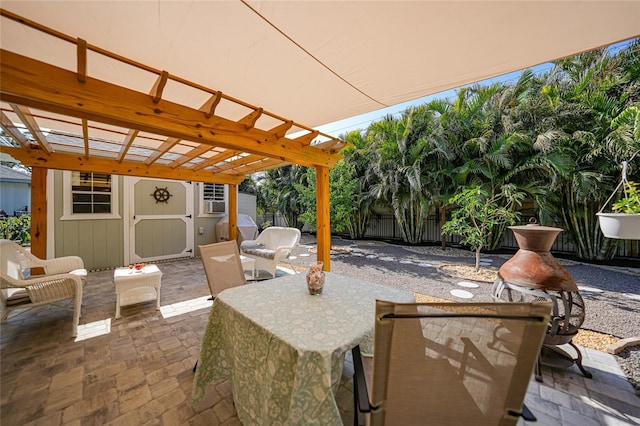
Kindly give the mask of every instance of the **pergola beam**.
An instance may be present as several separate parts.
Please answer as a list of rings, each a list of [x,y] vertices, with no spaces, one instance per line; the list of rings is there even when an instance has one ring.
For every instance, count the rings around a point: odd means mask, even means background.
[[[104,158],[92,156],[88,158],[81,154],[76,155],[61,153],[52,153],[48,154],[38,149],[32,149],[28,150],[23,148],[0,146],[0,152],[6,153],[26,166],[63,170],[70,170],[151,178],[158,178],[215,183],[226,184],[239,184],[245,179],[245,175],[236,175],[220,173],[213,173],[209,171],[195,171],[191,169],[172,168],[165,165],[147,165],[143,163]]]
[[[342,157],[338,154],[331,153],[284,138],[256,128],[247,129],[244,123],[235,122],[215,115],[208,120],[202,111],[160,99],[156,105],[149,95],[106,82],[88,77],[85,83],[79,83],[76,73],[1,49],[2,62],[0,66],[0,94],[5,101],[53,112],[171,137],[250,153],[308,166],[322,166],[331,167]]]

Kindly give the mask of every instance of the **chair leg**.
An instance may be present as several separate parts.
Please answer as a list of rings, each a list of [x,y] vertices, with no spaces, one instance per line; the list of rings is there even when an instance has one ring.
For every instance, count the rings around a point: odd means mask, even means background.
[[[535,366],[534,374],[535,376],[535,380],[540,383],[543,383],[543,379],[541,367],[541,359],[542,353],[540,352],[537,359]]]
[[[359,413],[358,406],[358,402],[357,404],[358,398],[358,393],[357,386],[354,385],[353,389],[354,395],[353,401],[354,419],[353,425],[355,426],[359,426],[358,419],[358,411]],[[353,378],[353,382],[355,385],[356,381],[356,376],[354,372]]]
[[[358,426],[359,413],[370,413],[373,408],[370,403],[366,382],[360,347],[358,346],[352,348],[352,358],[354,369],[353,381],[354,405],[354,426]]]
[[[533,422],[537,421],[537,418],[533,414],[528,408],[525,403],[522,407],[522,412],[521,416],[522,416],[524,420]]]
[[[591,379],[593,377],[592,374],[585,369],[582,364],[582,356],[581,352],[577,346],[571,341],[568,344],[576,351],[577,355],[577,359],[574,360],[574,362],[577,366],[584,376]]]
[[[77,337],[77,331],[79,323],[79,319],[81,315],[82,296],[80,293],[80,297],[79,300],[77,295],[76,298],[74,302],[75,306],[74,307],[74,314],[72,330],[72,337]]]

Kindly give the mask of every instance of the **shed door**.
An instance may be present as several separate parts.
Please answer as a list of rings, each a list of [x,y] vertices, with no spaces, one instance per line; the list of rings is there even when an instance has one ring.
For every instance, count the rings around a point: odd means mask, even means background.
[[[125,258],[130,263],[142,262],[193,256],[194,238],[193,229],[193,183],[187,182],[127,177],[125,181],[125,214],[128,219],[129,225],[125,227],[125,241],[129,242],[128,250],[125,249]]]

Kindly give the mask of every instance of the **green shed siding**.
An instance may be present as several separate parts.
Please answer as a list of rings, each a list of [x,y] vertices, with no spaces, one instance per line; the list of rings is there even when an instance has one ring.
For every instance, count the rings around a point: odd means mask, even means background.
[[[54,225],[55,257],[77,255],[83,259],[86,268],[90,270],[118,267],[123,265],[124,253],[124,232],[122,219],[74,220],[59,220],[63,215],[63,177],[61,171],[54,171]],[[119,213],[122,217],[122,181],[119,179]]]
[[[185,226],[183,221],[179,219],[158,219],[154,220],[144,220],[138,223],[135,228],[136,237],[136,254],[142,258],[146,258],[159,256],[176,253],[180,253],[186,249],[186,239]]]
[[[76,255],[82,257],[86,268],[91,270],[116,268],[125,264],[125,244],[129,244],[129,234],[125,235],[124,221],[125,201],[125,177],[118,178],[118,214],[121,218],[109,219],[69,219],[61,220],[64,214],[64,186],[63,172],[55,170],[51,184],[53,185],[54,199],[48,205],[53,208],[53,222],[49,224],[50,233],[54,246],[54,256]],[[178,253],[186,248],[186,239],[184,222],[177,218],[149,220],[142,219],[136,226],[136,251],[139,256],[145,258],[158,256],[168,253]],[[181,182],[142,180],[135,185],[142,185],[138,193],[143,195],[135,198],[135,210],[138,215],[184,215],[187,196]],[[200,191],[197,184],[189,186],[193,191],[193,229],[186,229],[186,232],[194,232],[194,255],[199,255],[197,246],[217,242],[215,226],[224,215],[216,216],[204,216],[200,214]],[[255,218],[255,195],[239,194],[239,213],[249,215]],[[156,187],[167,189],[171,195],[168,203],[156,202],[153,196]],[[202,234],[198,233],[200,228],[204,228]]]

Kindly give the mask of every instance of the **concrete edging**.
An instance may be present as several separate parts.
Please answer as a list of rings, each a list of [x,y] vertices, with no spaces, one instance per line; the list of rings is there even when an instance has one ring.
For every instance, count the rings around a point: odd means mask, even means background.
[[[615,343],[608,346],[606,350],[607,353],[614,355],[629,347],[633,346],[640,345],[640,337],[632,337],[630,338],[622,339]]]

